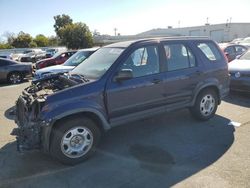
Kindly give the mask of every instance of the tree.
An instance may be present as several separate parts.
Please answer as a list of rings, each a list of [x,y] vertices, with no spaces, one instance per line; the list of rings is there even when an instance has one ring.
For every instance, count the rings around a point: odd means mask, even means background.
[[[48,46],[49,42],[49,39],[43,35],[41,34],[40,34],[36,36],[34,40],[34,41],[38,47],[43,47]]]
[[[13,48],[10,44],[2,42],[0,44],[0,49],[9,49]]]
[[[61,15],[54,16],[55,23],[54,25],[55,31],[58,37],[61,38],[61,36],[60,29],[64,28],[66,25],[73,24],[73,20],[70,17],[70,16],[63,14]]]
[[[87,25],[83,23],[79,22],[80,23],[69,24],[65,26],[62,28],[60,28],[58,32],[60,32],[61,36],[61,40],[62,44],[67,46],[68,48],[75,49],[91,47],[93,46],[93,38],[91,33]]]
[[[22,30],[21,32],[19,32],[18,36],[15,38],[14,39],[12,43],[12,46],[16,48],[25,48],[30,47],[30,43],[32,42],[32,36],[30,34],[26,33],[25,34]]]
[[[16,37],[15,33],[7,31],[5,32],[4,32],[3,36],[6,38],[7,42],[9,45],[13,43],[13,42]]]
[[[51,36],[49,37],[48,38],[48,46],[58,46],[59,44],[59,38],[55,36]]]
[[[35,48],[38,47],[37,43],[35,41],[31,41],[29,44],[30,49],[31,48]]]

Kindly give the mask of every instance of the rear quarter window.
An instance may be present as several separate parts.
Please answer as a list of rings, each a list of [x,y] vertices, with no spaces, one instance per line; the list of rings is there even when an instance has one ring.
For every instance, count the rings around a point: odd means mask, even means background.
[[[208,59],[211,61],[216,61],[222,59],[222,56],[218,48],[214,43],[210,42],[200,42],[202,43],[197,43],[197,46],[206,57]]]

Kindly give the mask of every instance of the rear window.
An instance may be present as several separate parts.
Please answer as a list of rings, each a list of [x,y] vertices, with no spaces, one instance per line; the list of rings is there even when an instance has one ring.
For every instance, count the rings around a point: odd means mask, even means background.
[[[210,61],[214,61],[219,60],[222,58],[220,53],[218,49],[214,43],[210,42],[205,42],[203,43],[198,43],[197,46]]]

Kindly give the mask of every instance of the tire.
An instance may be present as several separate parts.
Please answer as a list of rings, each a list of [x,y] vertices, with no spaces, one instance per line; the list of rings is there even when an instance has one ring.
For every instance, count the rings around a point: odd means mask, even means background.
[[[208,120],[214,116],[218,106],[218,96],[216,92],[212,89],[206,89],[202,91],[201,91],[199,95],[197,97],[194,106],[190,108],[190,111],[194,118],[204,121]]]
[[[11,74],[10,72],[7,78],[8,83],[13,84],[20,84],[23,80],[23,75],[19,72],[12,72]]]
[[[54,158],[58,159],[61,163],[69,165],[74,165],[84,161],[90,157],[95,151],[99,141],[101,134],[100,130],[92,120],[86,117],[82,118],[76,118],[58,122],[57,127],[53,130],[52,135],[50,153]]]

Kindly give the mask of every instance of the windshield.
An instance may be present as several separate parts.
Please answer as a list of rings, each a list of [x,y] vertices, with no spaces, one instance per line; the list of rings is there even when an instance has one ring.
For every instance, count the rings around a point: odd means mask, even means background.
[[[85,62],[76,67],[75,69],[70,72],[73,74],[79,74],[91,79],[97,79],[101,77],[110,67],[115,61],[123,51],[123,49],[121,48],[101,48],[92,55],[87,59],[86,58]]]
[[[52,57],[53,58],[55,58],[61,55],[62,53],[63,52],[59,52],[55,53]]]
[[[239,59],[242,60],[250,60],[250,51],[248,51],[242,55]]]
[[[80,51],[76,53],[66,61],[63,65],[66,66],[76,66],[78,65],[86,59],[92,52],[88,51]]]
[[[32,52],[32,50],[27,50],[23,52],[23,54],[27,54]]]
[[[53,49],[47,49],[46,52],[55,52],[57,50]]]

